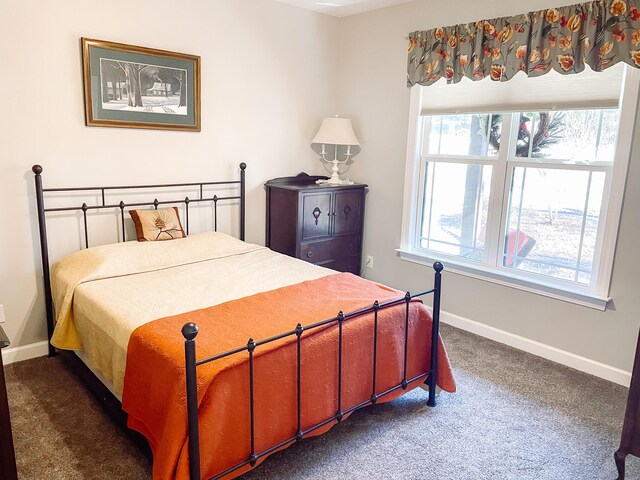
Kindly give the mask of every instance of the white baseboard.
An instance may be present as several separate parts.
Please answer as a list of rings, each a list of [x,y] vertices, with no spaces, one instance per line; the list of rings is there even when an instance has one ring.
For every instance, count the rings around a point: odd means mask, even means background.
[[[610,381],[628,387],[631,379],[631,372],[625,371],[621,369],[544,344],[506,331],[447,312],[442,311],[440,319],[444,323],[515,348],[575,369]]]
[[[17,347],[4,349],[2,351],[2,358],[5,365],[16,362],[44,356],[48,354],[48,341],[44,341]]]

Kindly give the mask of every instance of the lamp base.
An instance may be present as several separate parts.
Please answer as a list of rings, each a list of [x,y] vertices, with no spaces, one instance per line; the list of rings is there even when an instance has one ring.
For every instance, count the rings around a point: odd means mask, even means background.
[[[342,180],[338,178],[330,177],[332,178],[330,178],[326,180],[322,179],[316,180],[315,184],[331,186],[352,185],[356,183],[355,182],[348,180]]]
[[[339,176],[339,164],[346,163],[347,160],[339,161],[337,158],[337,145],[336,147],[336,157],[329,163],[332,163],[332,174],[330,178],[326,180],[317,180],[315,184],[325,184],[331,186],[349,185],[355,183],[348,180],[341,180]],[[324,157],[323,155],[323,160],[328,161]]]

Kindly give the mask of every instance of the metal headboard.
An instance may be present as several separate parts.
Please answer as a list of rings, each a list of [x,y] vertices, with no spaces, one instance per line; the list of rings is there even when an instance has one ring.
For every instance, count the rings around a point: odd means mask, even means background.
[[[33,165],[32,170],[35,175],[36,196],[44,287],[48,338],[50,342],[53,333],[54,323],[54,313],[50,279],[49,251],[46,224],[46,214],[53,212],[82,212],[84,231],[84,240],[85,248],[89,247],[89,235],[87,217],[87,211],[106,209],[120,211],[119,215],[122,232],[122,242],[126,241],[125,220],[125,208],[152,206],[157,209],[159,205],[174,204],[185,204],[185,215],[186,233],[189,234],[189,207],[190,203],[212,202],[214,215],[213,228],[217,232],[218,203],[239,200],[240,204],[240,239],[245,241],[245,177],[246,163],[240,163],[240,180],[167,184],[81,187],[55,188],[43,188],[42,179],[43,168],[39,165]],[[184,199],[158,201],[157,197],[153,201],[145,202],[126,203],[122,201],[114,204],[106,202],[106,192],[121,190],[127,191],[138,190],[155,190],[170,189],[179,187],[199,188],[199,194],[197,198],[184,197]],[[84,203],[78,206],[47,208],[45,204],[45,194],[55,192],[91,192],[100,193],[101,202],[95,205],[88,205]],[[231,185],[239,185],[241,194],[234,196],[215,196],[207,198],[203,196],[203,187]],[[49,342],[49,356],[55,355],[55,348]]]

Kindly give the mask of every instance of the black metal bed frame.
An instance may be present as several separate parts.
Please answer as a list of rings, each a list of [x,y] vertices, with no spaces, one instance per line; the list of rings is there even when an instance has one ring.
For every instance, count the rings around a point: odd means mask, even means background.
[[[246,163],[239,163],[240,173],[240,180],[184,183],[110,186],[77,187],[55,188],[43,188],[42,177],[43,168],[39,165],[33,165],[32,170],[35,175],[36,198],[38,218],[45,298],[48,339],[51,340],[55,323],[50,280],[50,270],[48,242],[46,224],[46,214],[53,212],[82,212],[83,218],[85,248],[89,247],[88,223],[87,212],[94,210],[119,210],[122,238],[118,241],[126,242],[125,220],[126,216],[125,208],[129,209],[145,206],[152,206],[156,209],[161,205],[185,205],[185,214],[186,233],[189,234],[189,205],[193,203],[212,202],[214,217],[213,230],[217,232],[218,202],[240,200],[240,239],[245,241],[245,198],[246,194],[245,177]],[[152,189],[156,190],[182,188],[190,188],[199,187],[199,197],[160,201],[156,197],[153,201],[128,203],[121,201],[114,204],[106,204],[106,191],[147,190]],[[46,208],[45,203],[45,193],[59,193],[84,192],[101,192],[101,203],[96,205],[83,204],[68,207]],[[209,198],[203,196],[204,187],[215,186],[233,185],[239,185],[240,189],[239,195],[220,197],[216,195]],[[49,342],[49,356],[54,356],[56,352],[53,346]]]
[[[382,303],[374,301],[372,306],[348,313],[339,312],[336,316],[305,326],[298,323],[295,329],[258,341],[250,338],[246,344],[222,353],[198,360],[196,358],[196,337],[198,333],[198,325],[189,322],[182,327],[182,334],[185,339],[185,347],[189,466],[190,480],[197,480],[201,478],[197,389],[197,367],[226,357],[244,352],[248,352],[249,374],[250,438],[251,452],[247,459],[214,476],[212,480],[226,476],[247,465],[254,466],[259,459],[302,439],[317,430],[333,422],[340,423],[345,415],[369,405],[375,405],[379,399],[400,389],[406,390],[410,383],[425,378],[424,382],[429,388],[427,405],[433,408],[436,404],[436,394],[441,288],[442,263],[437,262],[432,265],[435,271],[433,288],[413,295],[408,292],[400,298]],[[34,165],[36,195],[46,309],[48,337],[50,342],[55,322],[51,289],[46,217],[47,212],[82,212],[84,231],[84,247],[89,247],[87,211],[109,209],[118,211],[121,222],[122,241],[126,241],[125,220],[125,208],[151,206],[185,204],[186,233],[189,234],[189,203],[213,202],[214,216],[214,230],[217,230],[217,206],[220,201],[240,200],[240,239],[245,240],[245,163],[240,163],[240,180],[168,184],[58,188],[43,188],[41,176],[43,169],[40,165]],[[295,435],[261,452],[255,451],[254,376],[254,350],[259,347],[288,337],[296,337],[297,413],[297,430]],[[303,333],[317,328],[338,326],[338,369],[336,414],[304,430],[301,424],[301,367]],[[370,398],[356,405],[343,409],[342,401],[343,339],[343,322],[371,313],[374,317],[372,379],[372,392]],[[378,333],[378,311],[405,303],[405,310],[403,379],[400,383],[380,393],[376,392]],[[427,371],[412,378],[407,378],[407,366],[409,327],[409,305],[412,299],[433,293],[430,365]],[[106,204],[105,192],[114,190],[157,189],[199,186],[200,194],[198,198],[160,201]],[[46,192],[101,192],[101,204],[50,208],[45,208],[45,196]],[[240,185],[240,195],[234,196],[204,198],[203,187],[212,185]],[[96,378],[82,365],[77,365],[80,375],[92,382]],[[110,399],[101,398],[103,404],[112,410],[119,403],[114,397]],[[92,388],[93,393],[104,398],[106,389]],[[121,423],[124,418],[121,411],[111,415]],[[56,349],[49,342],[49,356],[56,356]]]

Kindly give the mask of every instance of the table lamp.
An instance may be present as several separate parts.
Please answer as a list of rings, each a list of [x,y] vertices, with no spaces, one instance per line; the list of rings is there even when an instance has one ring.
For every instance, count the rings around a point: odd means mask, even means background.
[[[359,146],[359,142],[354,133],[351,120],[347,118],[340,118],[336,115],[335,117],[324,117],[321,126],[311,143],[314,144],[321,144],[321,151],[319,152],[322,160],[328,163],[332,163],[332,176],[327,180],[319,180],[315,183],[321,183],[333,186],[353,183],[346,180],[341,180],[339,176],[339,165],[347,162],[354,154],[351,150],[351,146]],[[334,159],[330,160],[326,159],[327,150],[326,145],[334,145]],[[343,160],[338,160],[338,146],[346,146]]]

